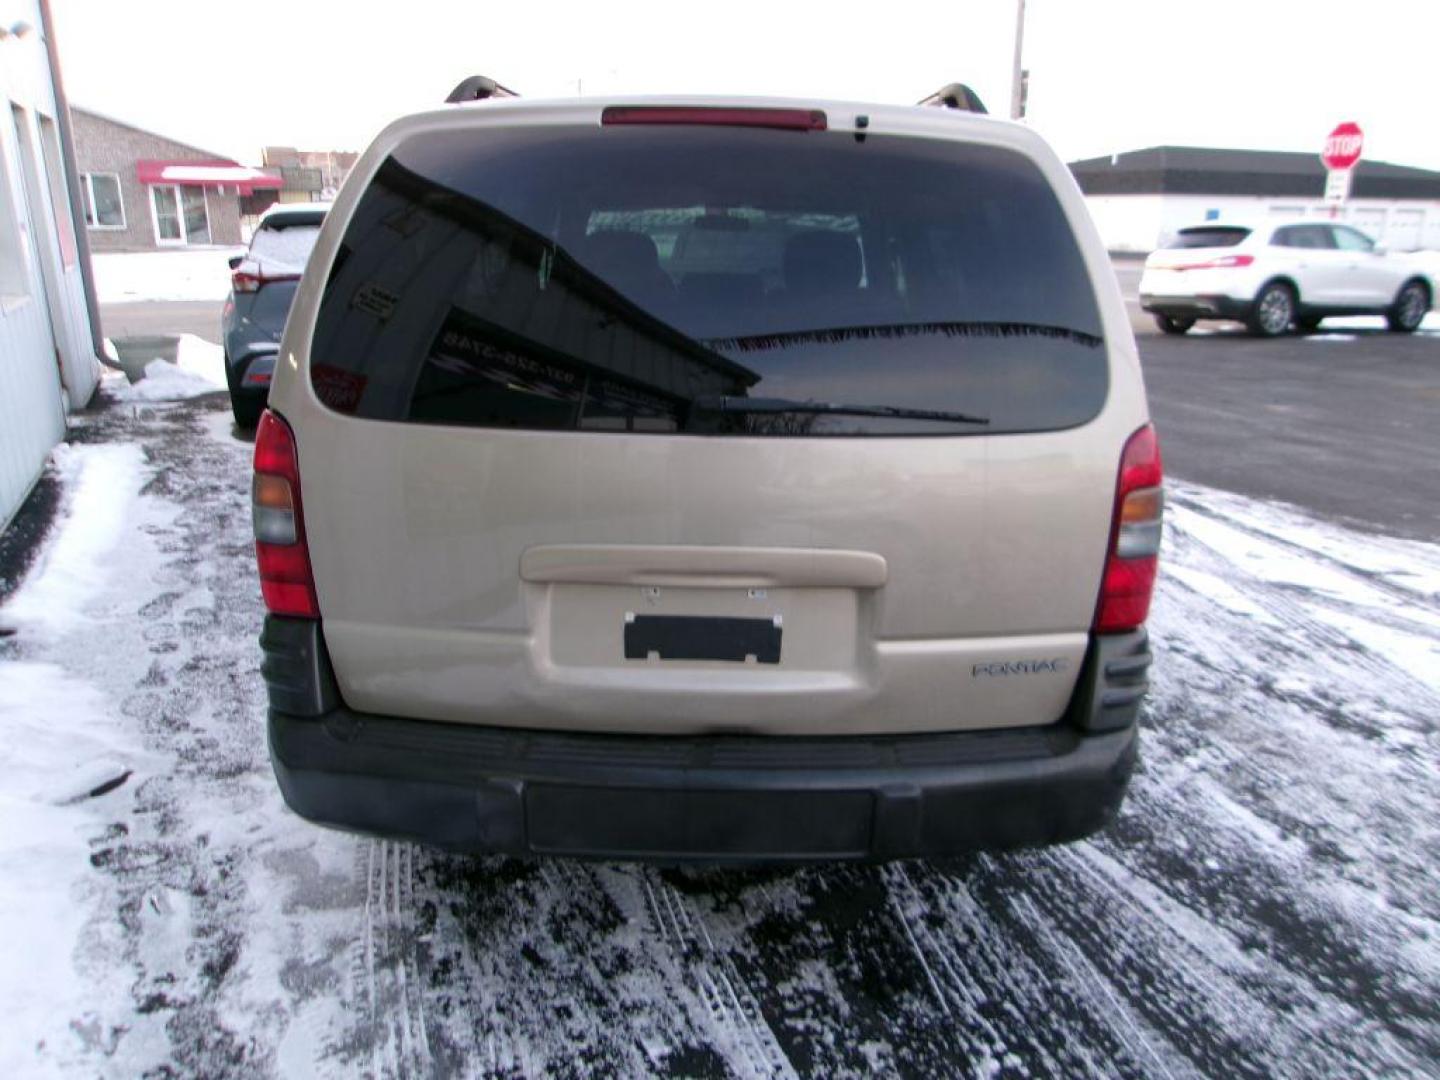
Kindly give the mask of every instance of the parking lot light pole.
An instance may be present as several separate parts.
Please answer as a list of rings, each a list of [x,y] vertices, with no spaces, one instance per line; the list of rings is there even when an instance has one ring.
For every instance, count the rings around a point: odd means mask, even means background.
[[[1025,15],[1025,0],[1017,0],[1017,17],[1012,74],[1012,87],[1010,111],[1010,119],[1015,120],[1021,119],[1024,113],[1024,77],[1022,71],[1023,38]]]

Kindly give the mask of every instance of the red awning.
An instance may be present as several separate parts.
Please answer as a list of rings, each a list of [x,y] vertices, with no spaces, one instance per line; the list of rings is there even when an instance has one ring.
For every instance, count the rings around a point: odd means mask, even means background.
[[[280,189],[283,183],[280,176],[223,159],[204,161],[176,161],[140,160],[137,164],[138,179],[145,184],[174,184],[209,187],[234,186],[242,195],[249,195],[256,189]]]

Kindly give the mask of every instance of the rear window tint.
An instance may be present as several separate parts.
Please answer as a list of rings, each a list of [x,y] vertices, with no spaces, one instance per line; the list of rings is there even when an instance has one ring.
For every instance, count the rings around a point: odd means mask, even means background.
[[[1168,249],[1202,248],[1235,246],[1242,242],[1250,233],[1251,229],[1235,227],[1204,227],[1182,229],[1163,246]]]
[[[551,127],[413,136],[382,164],[346,227],[344,264],[331,268],[311,347],[311,373],[317,394],[334,409],[379,420],[528,429],[748,435],[966,434],[1059,429],[1093,419],[1106,396],[1108,368],[1094,293],[1071,230],[1047,182],[1027,158],[1001,149],[931,140],[715,127]]]

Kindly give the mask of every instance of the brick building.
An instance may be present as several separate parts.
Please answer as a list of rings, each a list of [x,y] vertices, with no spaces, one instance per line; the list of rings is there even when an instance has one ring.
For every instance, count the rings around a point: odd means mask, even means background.
[[[280,179],[215,154],[84,109],[71,108],[78,170],[81,174],[81,197],[91,249],[98,251],[131,251],[193,245],[233,245],[241,243],[240,198],[259,189],[280,187]]]

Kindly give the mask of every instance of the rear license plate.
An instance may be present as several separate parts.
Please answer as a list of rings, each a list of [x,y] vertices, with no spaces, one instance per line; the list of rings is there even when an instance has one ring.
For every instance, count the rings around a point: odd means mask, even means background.
[[[742,662],[753,656],[757,663],[778,664],[780,660],[782,631],[779,619],[660,615],[627,615],[624,631],[624,656],[630,660],[645,660],[653,654],[662,660],[704,660]]]

